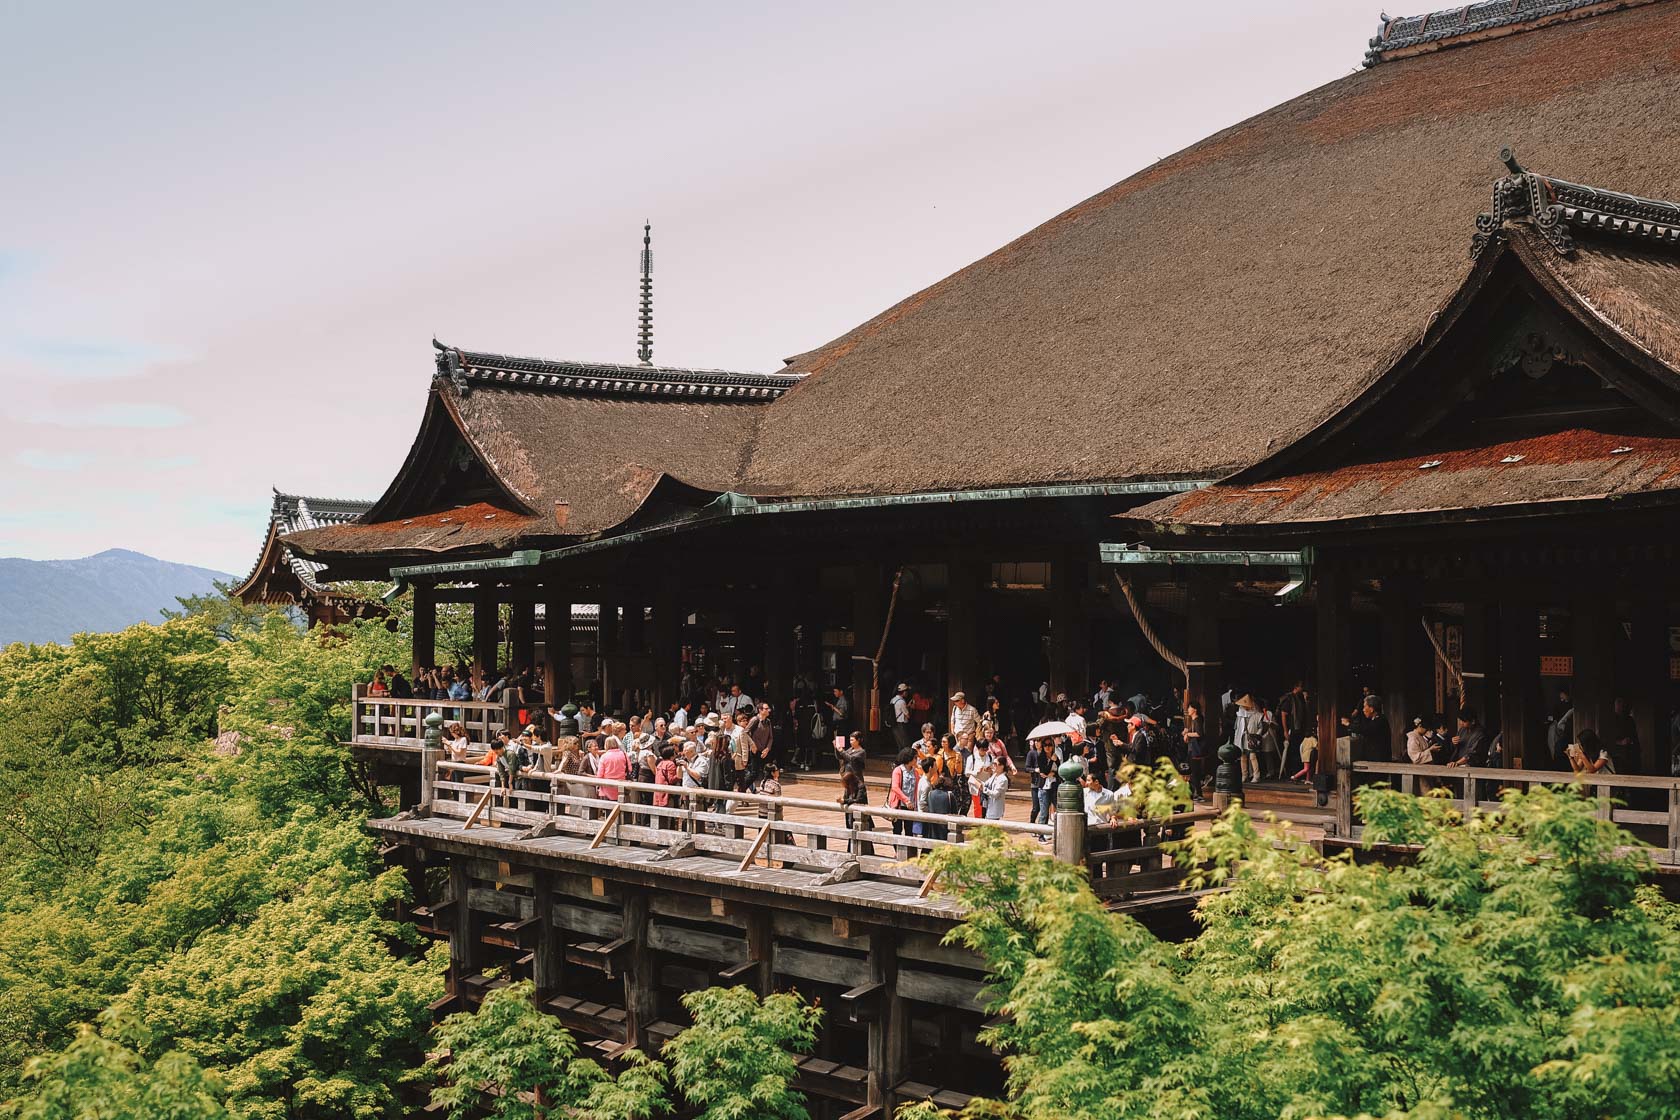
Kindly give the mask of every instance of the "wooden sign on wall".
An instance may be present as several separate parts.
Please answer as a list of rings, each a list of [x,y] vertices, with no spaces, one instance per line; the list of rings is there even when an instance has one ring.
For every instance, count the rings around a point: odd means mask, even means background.
[[[1574,670],[1572,655],[1546,655],[1540,657],[1540,676],[1545,677],[1572,677]]]

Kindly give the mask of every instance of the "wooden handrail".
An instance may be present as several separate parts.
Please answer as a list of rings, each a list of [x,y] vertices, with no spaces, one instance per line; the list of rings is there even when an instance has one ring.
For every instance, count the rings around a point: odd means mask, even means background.
[[[1625,775],[1605,772],[1585,773],[1563,770],[1538,770],[1489,767],[1455,767],[1437,764],[1354,762],[1351,768],[1358,773],[1408,775],[1442,778],[1470,778],[1563,785],[1571,784],[1577,780],[1586,785],[1609,785],[1630,788],[1671,789],[1680,788],[1680,777],[1641,775]]]
[[[846,816],[868,816],[948,825],[955,819],[963,819],[970,827],[997,826],[1003,831],[1038,836],[1049,836],[1054,831],[1052,826],[1005,820],[989,820],[893,809],[861,804],[841,805],[837,802],[674,785],[666,785],[600,777],[582,773],[566,773],[554,770],[526,770],[519,775],[523,778],[572,783],[651,793],[675,794],[679,792],[712,799],[834,813]],[[439,767],[463,773],[495,775],[495,767],[440,758],[436,761]]]

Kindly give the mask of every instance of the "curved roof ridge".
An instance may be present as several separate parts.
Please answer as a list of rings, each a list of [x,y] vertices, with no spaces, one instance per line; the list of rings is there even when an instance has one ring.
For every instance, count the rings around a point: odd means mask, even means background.
[[[1657,0],[1483,0],[1419,15],[1381,18],[1378,34],[1370,39],[1363,66],[1370,67],[1386,61],[1542,27],[1555,22],[1577,19],[1649,3]]]
[[[576,394],[753,402],[773,400],[803,379],[803,373],[761,373],[655,365],[639,365],[513,356],[448,347],[433,340],[438,351],[436,376],[448,378],[464,391],[477,384],[530,391],[553,391]]]

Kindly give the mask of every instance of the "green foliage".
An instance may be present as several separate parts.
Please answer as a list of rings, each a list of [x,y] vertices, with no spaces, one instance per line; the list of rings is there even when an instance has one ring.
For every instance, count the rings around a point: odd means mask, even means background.
[[[179,610],[166,609],[160,613],[166,619],[198,618],[207,621],[216,636],[223,641],[233,641],[250,632],[261,629],[270,616],[284,616],[282,609],[261,604],[247,605],[231,595],[233,582],[213,581],[214,590],[206,594],[176,598]]]
[[[476,1012],[450,1015],[435,1032],[441,1050],[428,1061],[426,1071],[444,1082],[432,1091],[432,1103],[447,1107],[450,1120],[484,1116],[490,1120],[537,1120],[549,1116],[577,1116],[584,1120],[644,1120],[665,1111],[662,1069],[636,1051],[627,1053],[628,1066],[615,1081],[596,1061],[577,1057],[578,1049],[572,1034],[534,1004],[532,983],[526,980],[490,992]]]
[[[1139,818],[1156,819],[1187,811],[1193,804],[1192,792],[1188,783],[1179,773],[1171,759],[1161,758],[1152,766],[1130,763],[1123,765],[1117,774],[1118,784],[1130,791],[1117,801],[1114,816],[1118,819]]]
[[[1370,840],[1420,845],[1415,866],[1395,868],[1324,857],[1291,840],[1278,847],[1238,808],[1184,846],[1182,859],[1211,865],[1204,878],[1230,888],[1202,900],[1200,937],[1185,946],[1164,946],[1129,918],[1108,913],[1092,897],[1081,875],[987,833],[970,850],[946,850],[931,859],[970,913],[954,936],[984,954],[994,976],[993,1007],[1009,1016],[988,1038],[1007,1052],[1008,1099],[973,1103],[966,1115],[1034,1120],[1123,1120],[1130,1117],[1576,1117],[1680,1115],[1680,910],[1639,885],[1645,864],[1631,837],[1597,816],[1597,803],[1567,788],[1508,795],[1502,811],[1460,821],[1448,803],[1371,787],[1358,793]],[[900,1114],[924,1120],[937,1112],[922,1104]]]
[[[697,1120],[808,1120],[803,1095],[790,1088],[796,1075],[796,1055],[810,1053],[822,1013],[792,993],[772,994],[762,1000],[745,986],[694,991],[681,998],[694,1023],[668,1042],[662,1055],[669,1067],[670,1079],[697,1112]]]
[[[165,1053],[148,1066],[135,1052],[96,1033],[91,1026],[82,1026],[75,1040],[63,1052],[29,1061],[24,1074],[33,1092],[30,1098],[5,1110],[5,1114],[19,1120],[222,1120],[230,1115],[221,1103],[222,1087],[189,1057],[176,1052]]]
[[[400,1116],[399,1091],[425,1054],[428,1003],[440,994],[443,958],[417,944],[412,929],[384,917],[408,888],[400,873],[383,870],[363,826],[366,801],[337,744],[347,730],[349,685],[392,656],[401,639],[378,624],[305,634],[275,614],[223,641],[210,619],[195,614],[110,635],[83,635],[67,647],[13,646],[0,655],[0,881],[0,1098],[13,1115],[57,1116],[76,1099],[118,1101],[109,1111],[73,1115],[169,1116],[175,1086],[201,1086],[205,1109],[183,1098],[177,1114],[300,1118]]]

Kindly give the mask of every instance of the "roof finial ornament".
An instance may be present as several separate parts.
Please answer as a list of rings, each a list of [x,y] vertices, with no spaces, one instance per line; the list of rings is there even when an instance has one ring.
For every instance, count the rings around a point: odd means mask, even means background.
[[[644,222],[644,242],[640,260],[641,281],[639,344],[637,354],[642,365],[651,365],[652,351],[652,278],[651,223]]]
[[[1470,252],[1473,260],[1503,236],[1506,222],[1519,221],[1536,231],[1553,250],[1566,257],[1575,253],[1575,231],[1634,241],[1648,247],[1680,248],[1680,203],[1642,197],[1584,185],[1528,171],[1516,159],[1512,146],[1502,147],[1499,157],[1511,174],[1494,182],[1491,211],[1478,215]]]

